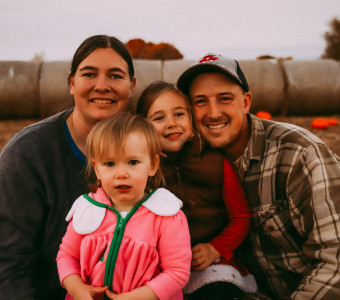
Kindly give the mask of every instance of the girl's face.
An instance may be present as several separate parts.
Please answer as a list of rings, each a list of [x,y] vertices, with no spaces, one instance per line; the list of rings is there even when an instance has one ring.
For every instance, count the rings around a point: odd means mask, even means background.
[[[151,105],[146,118],[149,119],[155,127],[159,135],[162,149],[162,151],[166,153],[179,151],[187,140],[192,136],[193,132],[191,119],[185,99],[176,93],[171,91],[168,91],[161,94]]]
[[[121,111],[123,111],[127,105],[128,101],[132,94],[133,89],[135,85],[135,80],[131,81],[129,77],[128,65],[124,59],[116,52],[110,48],[98,48],[85,58],[79,65],[74,76],[70,76],[70,92],[74,97],[75,105],[74,112],[78,114],[87,123],[93,124],[100,120],[110,117]]]
[[[145,135],[140,131],[132,132],[127,136],[123,151],[117,151],[113,145],[108,152],[106,157],[99,161],[95,160],[93,162],[93,166],[97,177],[101,182],[103,189],[110,198],[114,208],[120,211],[129,211],[144,198],[145,190],[149,176],[154,176],[157,170],[159,162],[159,158],[157,155],[154,162],[151,160],[149,147]]]

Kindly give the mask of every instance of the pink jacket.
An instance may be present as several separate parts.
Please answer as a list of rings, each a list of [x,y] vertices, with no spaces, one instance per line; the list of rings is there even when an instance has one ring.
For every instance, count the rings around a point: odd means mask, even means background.
[[[137,210],[127,222],[122,240],[118,245],[119,250],[114,268],[112,283],[113,291],[117,293],[127,292],[147,284],[151,287],[160,299],[182,299],[182,289],[188,281],[190,272],[191,254],[189,230],[186,218],[181,210],[182,202],[166,189],[161,188],[155,191]],[[72,274],[80,274],[84,282],[96,286],[104,286],[106,264],[112,240],[113,240],[117,222],[117,216],[115,212],[107,208],[98,206],[87,200],[86,195],[78,198],[73,205],[66,219],[71,220],[57,256],[57,262],[60,281]],[[110,202],[103,190],[99,188],[96,193],[90,193],[89,197],[98,202],[111,206]]]

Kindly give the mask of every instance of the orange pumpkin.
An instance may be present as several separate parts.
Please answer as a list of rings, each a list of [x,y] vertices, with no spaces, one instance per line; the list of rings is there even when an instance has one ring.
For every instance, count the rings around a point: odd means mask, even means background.
[[[257,117],[260,118],[270,120],[272,119],[272,117],[270,113],[265,111],[258,111],[256,114]]]
[[[319,117],[318,118],[314,118],[312,121],[312,127],[316,129],[327,129],[328,127],[328,122],[325,118]]]

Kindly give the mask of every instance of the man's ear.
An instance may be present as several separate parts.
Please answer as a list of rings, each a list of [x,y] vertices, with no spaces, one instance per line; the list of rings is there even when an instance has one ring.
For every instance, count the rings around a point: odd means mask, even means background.
[[[250,110],[252,98],[252,93],[250,92],[246,92],[244,95],[244,113],[247,114]]]

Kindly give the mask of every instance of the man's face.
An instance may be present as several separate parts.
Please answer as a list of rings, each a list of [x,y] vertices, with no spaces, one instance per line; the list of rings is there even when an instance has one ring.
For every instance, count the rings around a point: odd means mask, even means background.
[[[240,86],[230,80],[224,75],[220,73],[205,73],[197,76],[191,84],[189,91],[190,97],[195,113],[197,125],[200,132],[213,148],[223,148],[226,153],[231,152],[239,152],[244,150],[249,138],[248,124],[246,115],[249,111],[251,103],[251,92],[244,93]],[[243,153],[237,153],[238,157]]]

